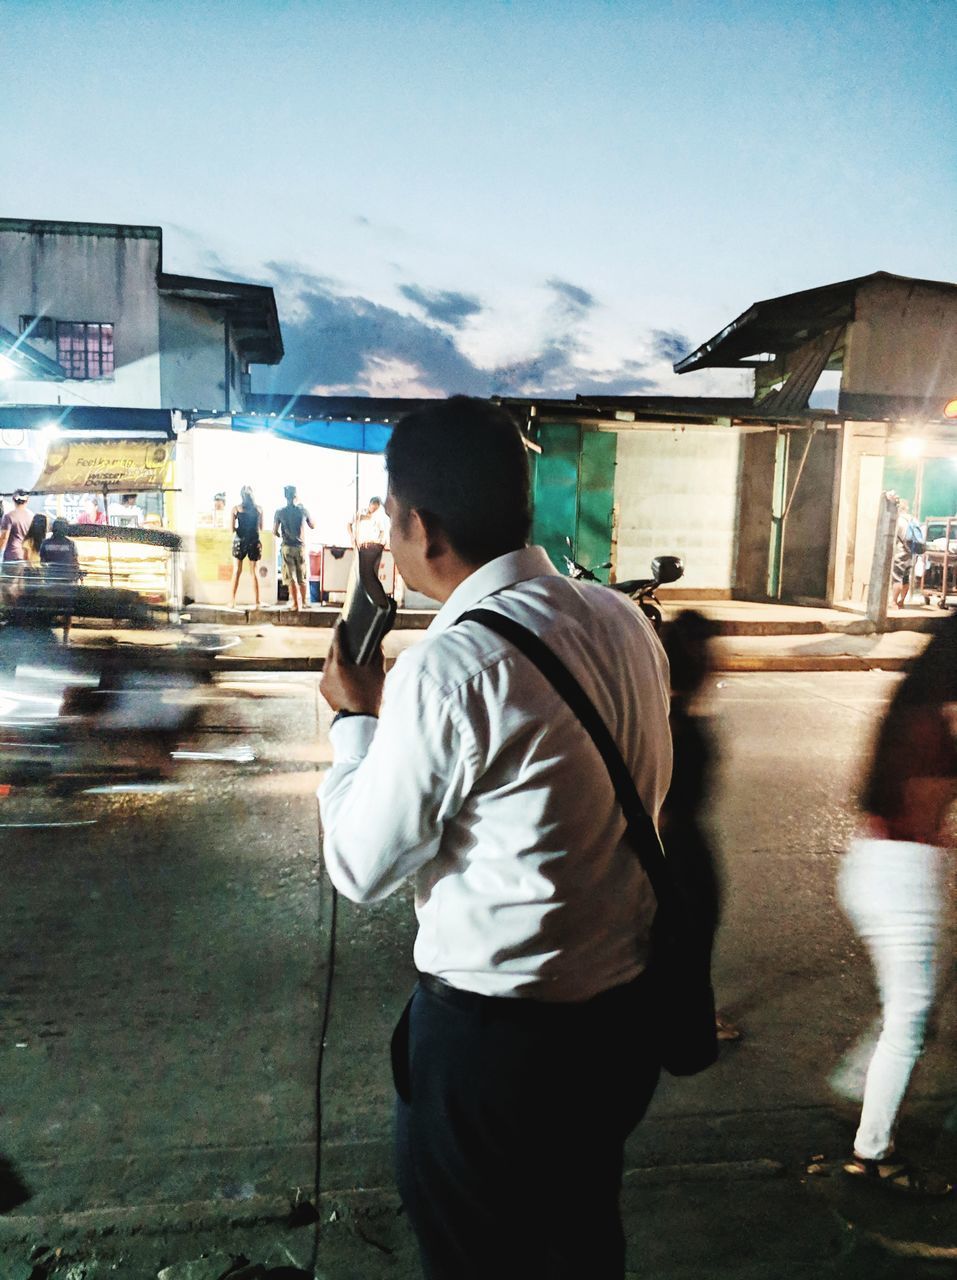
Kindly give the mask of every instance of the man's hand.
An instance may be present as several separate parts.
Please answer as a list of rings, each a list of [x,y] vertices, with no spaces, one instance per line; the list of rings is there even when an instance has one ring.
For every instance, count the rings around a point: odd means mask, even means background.
[[[370,662],[361,666],[352,663],[342,650],[341,621],[334,632],[333,641],[326,659],[320,685],[321,694],[333,710],[378,716],[381,702],[383,685],[385,677],[384,658],[381,650]]]

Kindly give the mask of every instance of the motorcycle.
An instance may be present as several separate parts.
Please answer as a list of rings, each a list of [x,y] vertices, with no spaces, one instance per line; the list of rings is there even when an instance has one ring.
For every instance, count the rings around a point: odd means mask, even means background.
[[[569,577],[582,581],[594,582],[629,596],[649,619],[657,632],[661,630],[662,618],[660,602],[655,594],[658,587],[677,581],[683,576],[684,568],[682,558],[672,555],[661,555],[654,557],[651,563],[652,578],[630,579],[612,583],[602,583],[595,570],[606,570],[612,568],[610,560],[589,569],[571,557],[573,546],[571,538],[566,536],[568,551],[563,556]]]
[[[76,598],[62,599],[45,583],[22,592],[0,627],[0,786],[41,784],[66,794],[96,786],[121,786],[171,780],[177,759],[204,758],[193,749],[203,727],[204,711],[209,701],[217,654],[239,642],[239,638],[200,628],[187,632],[179,627],[177,641],[151,643],[149,634],[137,635],[134,643],[107,636],[103,644],[71,646],[57,642],[55,624],[76,610]],[[161,624],[136,593],[103,591],[92,605],[114,623],[131,632],[152,630]],[[92,616],[92,607],[83,606],[84,616]]]

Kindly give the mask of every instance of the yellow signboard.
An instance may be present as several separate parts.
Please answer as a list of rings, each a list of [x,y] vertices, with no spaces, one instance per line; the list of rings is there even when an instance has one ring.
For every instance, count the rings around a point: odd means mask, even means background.
[[[32,489],[38,493],[80,493],[85,491],[140,492],[165,489],[173,452],[173,444],[157,440],[76,440],[62,441],[54,440],[49,445],[42,473]]]

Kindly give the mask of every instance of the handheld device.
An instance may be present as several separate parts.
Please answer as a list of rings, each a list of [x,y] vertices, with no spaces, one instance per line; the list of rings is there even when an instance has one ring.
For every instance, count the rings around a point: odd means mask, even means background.
[[[396,612],[396,602],[387,595],[377,575],[378,551],[371,556],[363,554],[364,548],[357,553],[357,570],[343,606],[341,617],[344,625],[341,637],[347,655],[352,662],[361,665],[371,660],[384,637],[393,626]]]

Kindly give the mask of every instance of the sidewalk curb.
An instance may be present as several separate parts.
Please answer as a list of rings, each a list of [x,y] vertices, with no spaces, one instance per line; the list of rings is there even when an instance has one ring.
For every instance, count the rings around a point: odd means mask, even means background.
[[[209,1200],[178,1203],[166,1202],[127,1206],[117,1205],[64,1213],[0,1215],[0,1246],[34,1243],[40,1240],[134,1235],[143,1236],[252,1227],[289,1222],[296,1194],[292,1191],[285,1195],[254,1196],[244,1200]],[[781,1177],[785,1171],[782,1163],[768,1159],[703,1164],[663,1165],[625,1170],[623,1186],[749,1181]],[[334,1189],[321,1193],[321,1221],[334,1221],[357,1211],[376,1209],[397,1210],[401,1202],[395,1187],[377,1186]]]
[[[914,660],[910,657],[894,656],[865,658],[851,655],[751,655],[716,653],[714,670],[721,672],[793,672],[868,671],[875,670],[897,672],[907,670]]]
[[[717,673],[792,672],[905,671],[913,663],[913,658],[897,656],[863,658],[852,655],[726,655],[716,654],[714,669]],[[226,673],[249,672],[302,672],[321,673],[324,667],[324,655],[295,657],[248,657],[230,656],[216,657],[212,671]]]

